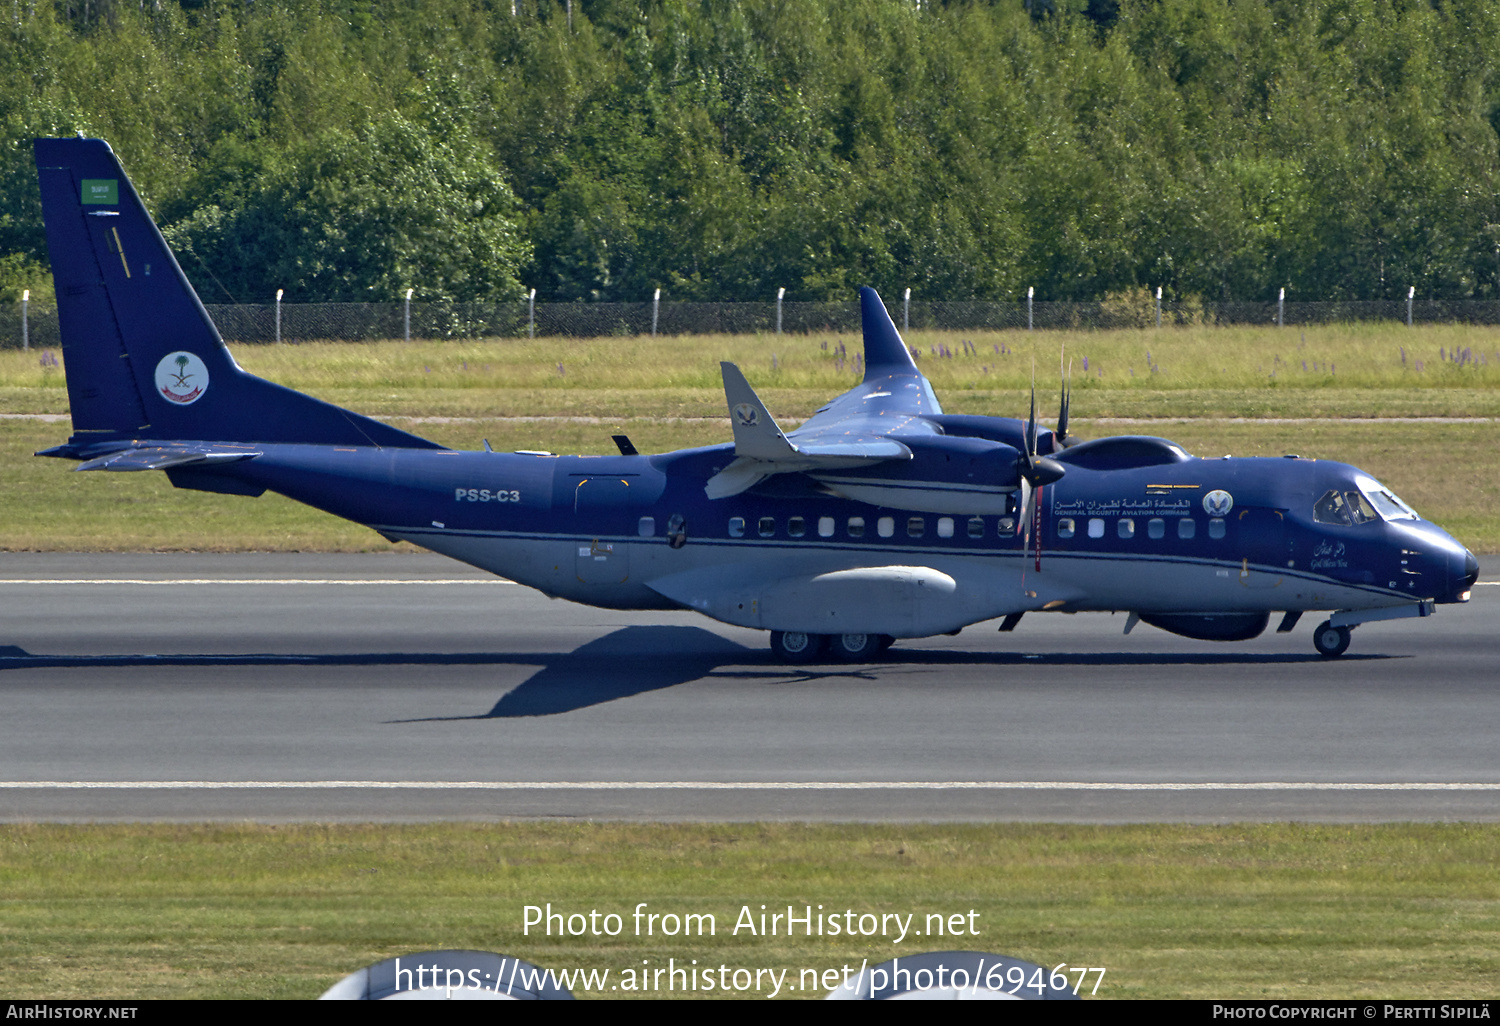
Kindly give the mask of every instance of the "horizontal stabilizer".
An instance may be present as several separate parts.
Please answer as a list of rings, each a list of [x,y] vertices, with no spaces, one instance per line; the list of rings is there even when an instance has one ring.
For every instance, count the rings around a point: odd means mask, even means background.
[[[240,462],[262,455],[257,451],[211,447],[195,447],[174,446],[170,447],[137,447],[115,452],[80,463],[74,471],[106,470],[111,471],[133,471],[160,470],[189,465],[210,465]]]

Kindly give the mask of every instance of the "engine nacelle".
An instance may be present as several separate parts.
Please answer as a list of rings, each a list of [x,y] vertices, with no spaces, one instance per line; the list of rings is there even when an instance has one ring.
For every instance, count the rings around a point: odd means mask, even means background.
[[[1239,641],[1252,639],[1259,636],[1269,623],[1269,612],[1252,613],[1212,614],[1140,614],[1141,621],[1168,632],[1199,640],[1224,641]]]
[[[823,472],[813,469],[809,474],[839,496],[878,506],[935,513],[966,515],[1005,515],[1015,511],[1015,500],[1011,497],[1019,485],[1017,470],[1018,450],[1006,444],[980,438],[933,435],[900,438],[913,454],[911,460],[883,462],[875,465]],[[1053,464],[1059,477],[1064,471],[1060,465]]]

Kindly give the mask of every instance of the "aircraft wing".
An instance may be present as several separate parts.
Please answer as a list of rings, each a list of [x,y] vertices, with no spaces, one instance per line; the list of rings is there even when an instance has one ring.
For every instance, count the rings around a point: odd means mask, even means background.
[[[774,474],[822,469],[843,469],[891,459],[911,459],[911,449],[897,440],[878,433],[855,430],[828,430],[814,434],[794,433],[795,443],[784,433],[736,365],[725,361],[721,366],[735,442],[736,459],[708,482],[704,491],[712,500],[738,494]]]
[[[773,474],[850,468],[888,460],[911,460],[913,452],[900,436],[941,433],[925,416],[943,413],[931,388],[919,370],[874,289],[863,288],[861,294],[866,373],[862,383],[826,405],[797,430],[787,434],[779,426],[736,365],[724,361],[721,365],[735,443],[736,460],[708,482],[705,491],[710,498],[723,498],[743,492]]]

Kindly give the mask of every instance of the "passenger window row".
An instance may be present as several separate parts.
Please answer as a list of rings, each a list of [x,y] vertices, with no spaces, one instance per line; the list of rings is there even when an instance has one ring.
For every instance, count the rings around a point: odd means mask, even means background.
[[[1167,529],[1167,519],[1158,517],[1146,520],[1146,536],[1153,540],[1165,538]],[[1176,535],[1180,539],[1193,539],[1197,530],[1197,521],[1190,516],[1177,519]],[[1127,517],[1116,520],[1115,533],[1118,538],[1129,539],[1136,537],[1136,519]],[[1076,518],[1064,517],[1057,520],[1057,537],[1066,539],[1075,537],[1078,530]],[[1106,519],[1097,517],[1087,519],[1085,529],[1087,537],[1093,539],[1104,538],[1106,531]],[[1211,518],[1208,522],[1208,536],[1212,539],[1222,539],[1226,532],[1224,518]]]
[[[785,521],[785,535],[799,539],[809,533],[808,518],[793,516]],[[754,533],[763,538],[777,537],[778,532],[777,517],[760,517],[754,522]],[[873,526],[876,535],[881,538],[893,538],[898,530],[896,517],[877,517]],[[904,528],[907,538],[922,538],[927,530],[926,518],[918,516],[906,517]],[[844,535],[852,539],[866,536],[867,524],[864,517],[848,517],[844,525]],[[955,537],[958,525],[954,517],[938,517],[935,524],[936,537],[947,539]],[[964,530],[969,539],[986,538],[986,517],[968,517]],[[837,518],[825,516],[816,520],[817,537],[830,538],[838,534]],[[745,517],[731,517],[728,522],[728,535],[733,538],[746,537],[751,528]],[[1015,518],[1006,516],[995,519],[995,537],[1008,538],[1015,534]]]

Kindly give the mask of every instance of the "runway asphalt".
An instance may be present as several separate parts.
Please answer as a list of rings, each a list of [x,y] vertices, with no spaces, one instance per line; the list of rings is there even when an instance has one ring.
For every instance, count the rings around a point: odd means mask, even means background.
[[[899,644],[882,665],[787,668],[772,659],[763,633],[722,626],[690,613],[618,613],[557,602],[438,557],[403,555],[0,555],[0,820],[399,820],[519,818],[1152,821],[1327,820],[1500,820],[1500,669],[1495,634],[1500,588],[1481,583],[1468,607],[1441,607],[1435,618],[1363,625],[1344,659],[1325,662],[1312,651],[1310,614],[1294,632],[1235,644],[1196,643],[1142,626],[1123,637],[1124,615],[1028,615],[1012,635],[984,623],[955,636]]]

